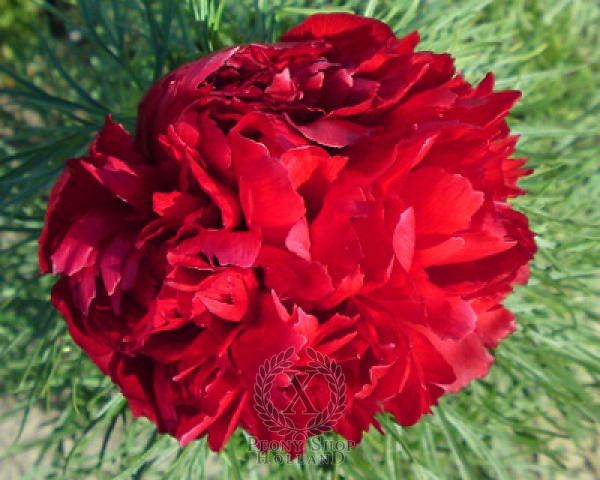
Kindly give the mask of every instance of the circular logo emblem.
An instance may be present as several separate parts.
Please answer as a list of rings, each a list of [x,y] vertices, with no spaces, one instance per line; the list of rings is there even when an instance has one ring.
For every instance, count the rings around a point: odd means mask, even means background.
[[[296,350],[291,347],[286,350],[267,359],[261,366],[257,374],[254,389],[254,407],[261,419],[269,430],[283,436],[291,436],[296,440],[305,440],[310,436],[318,435],[330,431],[341,417],[346,407],[346,386],[342,368],[333,360],[309,347],[305,350],[310,360],[306,366],[295,367],[291,360]],[[270,395],[277,377],[283,374],[289,378],[288,389],[291,393],[283,400],[284,407],[277,408]],[[312,385],[317,382],[328,385],[329,398],[325,406],[315,407],[315,403],[310,394]]]

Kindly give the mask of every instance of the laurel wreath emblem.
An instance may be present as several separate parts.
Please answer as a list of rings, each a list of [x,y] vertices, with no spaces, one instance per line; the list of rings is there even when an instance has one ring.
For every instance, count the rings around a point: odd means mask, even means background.
[[[346,407],[347,400],[345,379],[341,366],[327,356],[309,347],[305,350],[310,359],[308,366],[324,377],[330,390],[330,399],[325,409],[319,412],[309,420],[305,427],[299,428],[295,426],[293,421],[275,407],[270,398],[270,394],[275,378],[294,365],[290,358],[296,353],[293,346],[286,350],[266,360],[261,366],[256,376],[256,381],[254,389],[254,408],[269,431],[282,435],[293,434],[295,438],[321,434],[330,431],[341,417]]]

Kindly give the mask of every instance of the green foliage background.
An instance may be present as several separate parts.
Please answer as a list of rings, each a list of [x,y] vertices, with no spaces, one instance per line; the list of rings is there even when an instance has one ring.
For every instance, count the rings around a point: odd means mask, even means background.
[[[0,46],[3,47],[6,42],[10,42],[12,37],[12,41],[18,40],[14,38],[15,34],[21,42],[31,34],[31,25],[30,18],[36,11],[36,5],[34,0],[0,0]],[[9,51],[2,48],[2,54],[6,55]]]
[[[600,4],[593,0],[437,0],[372,0],[368,1],[248,0],[77,0],[69,10],[46,3],[0,0],[0,37],[13,53],[0,64],[0,395],[5,409],[0,414],[0,432],[19,419],[23,431],[34,428],[35,434],[17,436],[0,454],[0,461],[25,452],[34,453],[25,478],[153,478],[196,479],[219,474],[227,478],[392,478],[423,479],[600,478],[595,450],[600,419],[600,301],[600,212],[597,207],[600,197]],[[528,156],[536,173],[521,183],[531,193],[515,203],[530,217],[540,247],[529,286],[519,288],[508,304],[518,315],[519,330],[496,350],[497,362],[488,378],[476,382],[461,394],[444,398],[434,414],[410,429],[401,428],[384,416],[385,436],[372,431],[337,469],[315,465],[257,466],[254,456],[247,454],[244,435],[239,431],[219,457],[209,453],[204,440],[182,449],[169,437],[157,435],[149,421],[132,419],[122,397],[70,340],[63,323],[47,302],[52,279],[38,277],[36,243],[41,227],[47,193],[65,160],[82,153],[108,111],[132,128],[137,103],[150,83],[171,68],[222,46],[253,41],[271,41],[308,13],[328,11],[352,11],[384,19],[401,35],[418,28],[423,36],[422,49],[451,52],[470,81],[479,81],[488,70],[496,72],[499,88],[520,88],[525,95],[511,116],[511,126],[522,135],[518,154]],[[42,8],[64,23],[71,35],[59,40],[51,37]],[[32,413],[42,411],[47,419],[44,425],[32,425]]]

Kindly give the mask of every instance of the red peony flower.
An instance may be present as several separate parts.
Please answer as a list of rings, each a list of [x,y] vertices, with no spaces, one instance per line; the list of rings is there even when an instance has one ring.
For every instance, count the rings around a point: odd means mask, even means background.
[[[454,392],[486,374],[493,360],[489,350],[514,330],[514,316],[500,304],[515,284],[527,281],[527,264],[536,249],[526,217],[510,208],[506,199],[523,193],[515,183],[525,174],[524,159],[510,159],[516,143],[504,119],[520,92],[494,92],[491,74],[475,87],[456,73],[450,55],[414,51],[419,39],[416,32],[398,40],[388,26],[375,20],[347,14],[314,15],[272,44],[253,44],[225,49],[176,69],[154,85],[141,104],[135,138],[109,117],[85,157],[70,160],[51,194],[40,246],[41,270],[60,275],[51,298],[64,317],[72,337],[125,394],[135,415],[147,417],[185,444],[206,434],[211,449],[220,449],[238,425],[260,440],[280,440],[282,436],[268,430],[252,405],[256,375],[265,360],[294,346],[293,363],[299,368],[307,364],[306,348],[328,356],[341,366],[346,382],[346,409],[334,429],[349,440],[358,441],[380,412],[390,412],[402,425],[413,425],[446,392]],[[270,397],[281,404],[293,394],[289,381],[275,381]],[[330,392],[315,385],[311,392],[318,407],[326,408]]]

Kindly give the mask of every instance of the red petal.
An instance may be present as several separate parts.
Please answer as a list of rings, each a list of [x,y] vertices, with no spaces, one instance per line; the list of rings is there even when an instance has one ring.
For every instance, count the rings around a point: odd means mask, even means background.
[[[415,242],[415,226],[414,211],[411,206],[402,213],[393,233],[393,250],[398,261],[405,271],[409,271],[411,267],[413,259]]]
[[[142,163],[143,159],[139,152],[134,148],[133,139],[130,133],[126,130],[122,124],[113,121],[111,115],[106,115],[105,124],[90,147],[90,156],[94,157],[99,154],[123,159],[132,164]]]
[[[280,161],[286,167],[290,181],[294,189],[296,189],[310,178],[319,166],[330,158],[326,151],[318,147],[305,145],[286,151],[281,157]]]
[[[296,84],[291,79],[289,68],[285,68],[273,76],[272,82],[265,90],[266,93],[276,98],[280,101],[288,101],[293,100],[297,92]]]
[[[397,420],[401,425],[408,426],[415,424],[420,419],[422,415],[429,412],[431,403],[427,388],[422,382],[414,365],[411,365],[408,371],[408,376],[403,389],[401,393],[384,403],[384,409],[394,415]]]
[[[311,253],[314,259],[326,265],[334,280],[338,280],[347,275],[354,273],[362,260],[363,256],[358,236],[349,219],[355,217],[365,216],[369,211],[365,207],[365,197],[363,191],[359,188],[348,188],[340,185],[339,188],[333,188],[328,192],[323,208],[310,226],[310,235],[312,243]]]
[[[318,301],[333,292],[332,282],[327,270],[321,263],[307,261],[294,254],[272,247],[264,246],[255,264],[263,267],[265,271],[265,286],[272,289],[282,298],[291,298],[297,303]]]
[[[468,302],[457,296],[453,296],[429,283],[428,287],[424,287],[425,302],[427,311],[428,323],[438,336],[445,338],[459,339],[464,337],[475,329],[477,317],[475,312]]]
[[[92,210],[73,223],[64,237],[51,256],[53,273],[62,273],[66,275],[72,275],[87,266],[91,266],[92,253],[98,249],[102,241],[111,235],[114,230],[120,226],[116,223],[113,215],[101,210]]]
[[[261,243],[260,237],[256,233],[247,231],[237,231],[233,232],[220,230],[203,230],[196,236],[181,243],[175,252],[179,254],[192,254],[202,252],[211,262],[215,257],[220,265],[233,265],[243,267],[252,267],[259,251]]]
[[[369,134],[372,129],[363,125],[347,120],[332,118],[324,118],[302,125],[295,123],[290,119],[288,121],[300,132],[308,139],[322,145],[330,147],[340,148],[355,144],[361,139]]]
[[[358,316],[352,318],[347,316],[336,313],[324,322],[318,324],[318,328],[315,336],[312,340],[311,344],[322,353],[326,355],[333,354],[343,347],[357,335],[356,324]]]
[[[416,226],[417,235],[430,234],[450,234],[468,227],[472,217],[482,204],[485,195],[481,192],[475,191],[468,180],[460,175],[450,174],[439,168],[432,168],[426,167],[418,170],[408,176],[404,194],[407,201],[412,204],[415,210]]]
[[[198,146],[202,156],[210,166],[214,167],[219,173],[227,175],[231,167],[231,150],[226,136],[206,111],[200,117],[200,125],[197,127],[202,134],[202,139]]]
[[[239,178],[239,194],[242,206],[248,225],[252,227],[263,227],[290,226],[297,222],[305,213],[303,198],[292,188],[287,171],[283,165],[271,157],[264,146],[238,134],[233,134],[232,139],[234,167]]]
[[[262,293],[259,301],[260,309],[255,322],[239,336],[231,348],[231,356],[241,374],[243,381],[249,388],[253,388],[258,370],[265,360],[286,350],[290,347],[294,347],[297,353],[307,342],[307,338],[303,334],[303,328],[298,329],[291,320],[289,316],[281,306],[279,300],[276,295],[270,295],[266,293]]]
[[[104,374],[109,374],[109,367],[115,354],[112,346],[107,343],[105,339],[94,332],[88,332],[84,322],[85,317],[81,313],[74,305],[68,278],[62,277],[54,286],[52,290],[52,302],[65,320],[70,334],[75,342],[87,353],[98,366]]]
[[[62,206],[62,193],[70,187],[72,190],[72,175],[71,170],[67,167],[62,173],[51,190],[48,203],[43,229],[39,241],[38,257],[41,273],[48,273],[52,270],[51,263],[51,259],[57,238],[57,232],[53,224],[53,219],[55,215],[55,211]],[[67,225],[62,225],[63,230]]]
[[[438,244],[428,248],[418,250],[419,262],[424,266],[452,264],[477,260],[502,252],[511,248],[516,244],[516,241],[505,240],[504,238],[494,236],[484,231],[478,232],[467,232],[458,236],[452,237]]]
[[[237,199],[234,193],[226,186],[216,180],[207,173],[206,170],[193,159],[189,159],[188,164],[194,177],[200,186],[219,208],[221,212],[223,226],[226,228],[233,228],[239,223],[240,211]]]
[[[346,34],[352,34],[355,42],[359,47],[361,42],[372,40],[382,44],[391,38],[395,38],[395,35],[388,25],[382,22],[371,18],[345,13],[332,13],[330,14],[316,14],[309,17],[303,22],[290,30],[281,37],[283,41],[300,41],[325,38],[335,42],[335,37]]]
[[[319,302],[320,306],[325,309],[329,309],[334,307],[344,300],[351,297],[356,294],[362,289],[364,282],[364,275],[360,272],[360,268],[358,266],[355,271],[341,278],[334,292],[325,299]]]
[[[290,252],[294,253],[305,260],[309,261],[311,260],[310,249],[309,227],[306,218],[302,217],[290,230],[285,240],[285,246]]]
[[[489,348],[496,348],[499,342],[515,330],[515,316],[508,310],[501,306],[497,306],[485,312],[480,313],[477,324],[476,331],[482,340],[485,346]]]
[[[181,219],[190,213],[202,207],[202,202],[199,197],[183,192],[173,191],[171,192],[155,192],[153,195],[153,209],[159,216],[163,216],[169,219]]]
[[[225,388],[229,386],[221,382],[216,382],[208,387],[207,392],[204,396],[212,396],[218,399],[218,405],[217,409],[209,414],[203,413],[196,418],[191,419],[195,423],[184,426],[183,432],[180,425],[177,435],[181,446],[185,446],[194,440],[202,436],[226,411],[238,396],[238,389]],[[214,438],[210,446],[215,448],[219,445],[214,445]],[[222,439],[225,440],[223,434]]]
[[[479,337],[474,333],[457,342],[452,340],[438,341],[432,340],[436,347],[452,367],[456,376],[456,380],[451,384],[445,388],[450,392],[457,392],[474,379],[483,377],[487,374],[490,367],[493,362],[493,358],[484,347]]]
[[[103,250],[100,257],[99,265],[105,287],[108,294],[113,295],[122,277],[122,265],[124,260],[132,250],[134,245],[133,238],[129,238],[120,234],[112,240]]]
[[[228,410],[221,413],[215,423],[211,425],[207,437],[207,442],[212,451],[217,452],[222,449],[237,427],[245,405],[248,394],[244,392],[241,397],[230,403]]]
[[[155,181],[149,169],[143,166],[139,167],[132,166],[120,159],[113,157],[104,158],[101,166],[85,161],[80,164],[86,170],[102,185],[110,191],[113,195],[139,209],[146,209],[150,206],[151,194],[150,192],[156,189]]]
[[[379,183],[385,192],[397,191],[398,185],[402,185],[409,171],[418,165],[425,157],[434,144],[438,134],[417,137],[405,140],[398,141],[395,135],[383,134],[372,137],[350,149],[348,153],[352,161],[345,173],[355,182],[361,185],[369,185],[375,182]]]
[[[246,314],[248,310],[250,301],[248,288],[251,286],[247,282],[254,283],[252,272],[246,275],[231,269],[228,269],[217,275],[213,274],[200,284],[198,290],[195,295],[206,307],[209,311],[218,317],[226,320],[235,321],[240,321]]]
[[[239,47],[235,47],[219,51],[182,66],[173,72],[167,75],[153,85],[144,97],[139,107],[138,121],[136,131],[136,144],[140,146],[147,158],[151,159],[155,158],[157,141],[160,135],[166,133],[168,126],[172,125],[179,114],[186,107],[198,96],[198,87],[206,78],[219,69],[238,51]]]

